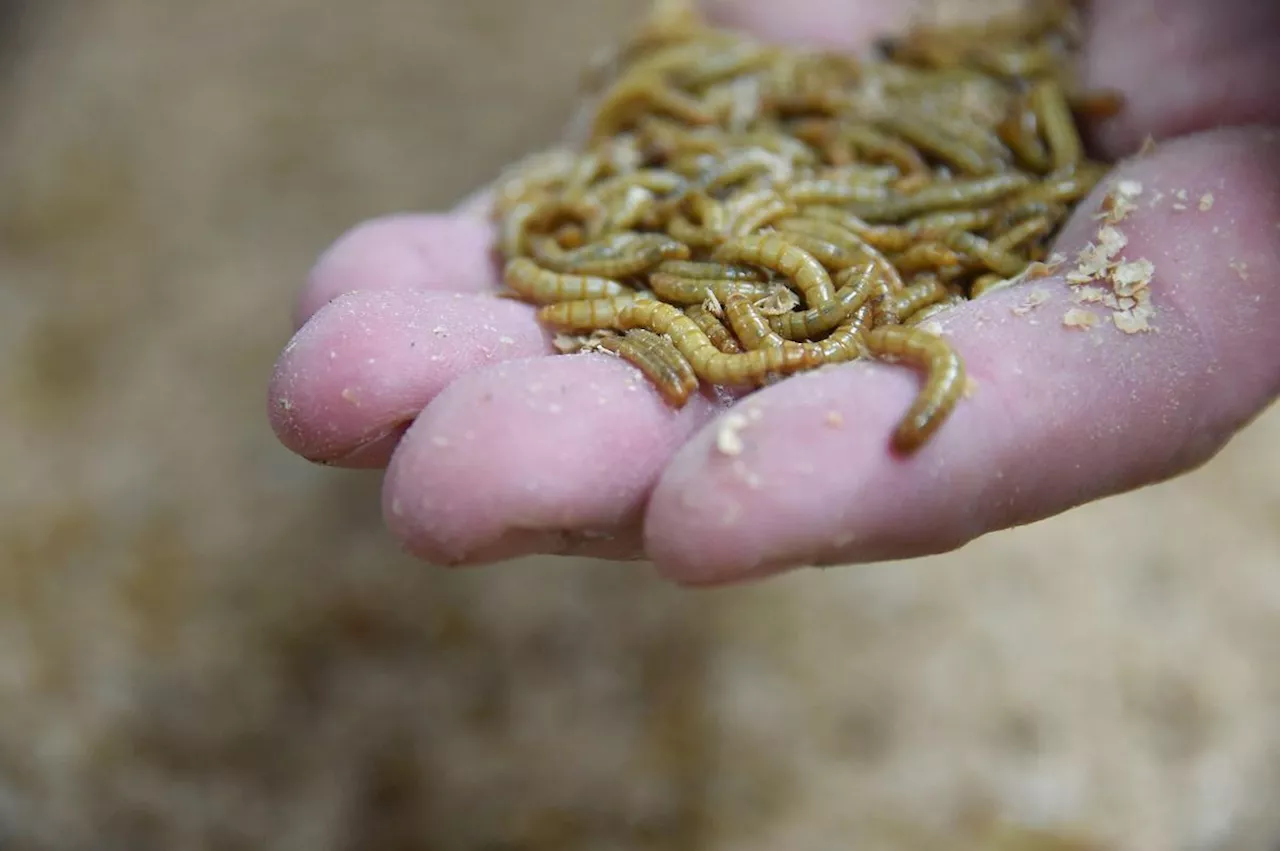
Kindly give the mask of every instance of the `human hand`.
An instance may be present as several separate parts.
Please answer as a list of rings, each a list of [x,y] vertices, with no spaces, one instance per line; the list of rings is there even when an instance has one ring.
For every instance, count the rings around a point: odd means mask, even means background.
[[[911,371],[862,361],[787,379],[731,404],[704,393],[675,411],[626,363],[602,354],[556,355],[529,305],[493,297],[500,282],[491,228],[477,202],[446,214],[395,216],[363,224],[339,240],[316,265],[296,312],[301,329],[282,355],[270,388],[270,417],[282,443],[308,459],[347,467],[385,468],[384,509],[389,528],[416,555],[439,564],[482,564],[538,552],[649,560],[668,578],[693,585],[752,579],[794,567],[904,558],[952,550],[983,534],[1047,517],[1087,502],[1169,478],[1201,465],[1280,394],[1280,98],[1274,56],[1280,48],[1280,7],[1246,0],[1114,0],[1096,4],[1084,58],[1084,83],[1123,91],[1127,109],[1102,129],[1100,142],[1109,156],[1133,156],[1147,135],[1160,141],[1154,151],[1123,162],[1074,215],[1055,247],[1069,258],[1095,237],[1100,196],[1117,178],[1141,182],[1144,192],[1123,224],[1127,257],[1152,260],[1153,333],[1129,335],[1104,322],[1088,331],[1063,327],[1062,316],[1073,304],[1060,274],[961,305],[938,318],[976,386],[924,449],[905,459],[892,453],[887,438],[919,387]],[[900,24],[901,4],[746,0],[715,6],[719,19],[782,40],[853,47]],[[717,435],[732,414],[740,418],[741,454],[717,452]],[[1023,309],[1033,288],[1051,296],[1028,313]]]

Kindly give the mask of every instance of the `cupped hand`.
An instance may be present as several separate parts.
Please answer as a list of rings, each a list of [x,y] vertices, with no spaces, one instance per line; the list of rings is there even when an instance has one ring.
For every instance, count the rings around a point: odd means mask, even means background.
[[[1070,259],[1095,236],[1100,195],[1120,178],[1142,184],[1137,208],[1123,222],[1125,257],[1153,262],[1151,333],[1125,334],[1108,321],[1084,330],[1061,321],[1073,304],[1061,274],[991,294],[938,317],[972,378],[972,391],[923,450],[905,458],[891,452],[889,436],[918,389],[918,376],[903,368],[862,361],[797,376],[733,401],[708,393],[673,411],[629,364],[604,354],[558,355],[528,305],[495,297],[500,272],[483,204],[469,203],[450,213],[392,216],[359,225],[318,261],[297,308],[298,331],[277,364],[270,390],[270,417],[281,442],[309,460],[349,467],[385,467],[384,510],[388,526],[412,553],[438,565],[476,565],[542,552],[652,561],[662,575],[685,584],[714,584],[756,578],[796,567],[907,558],[954,549],[979,536],[1175,476],[1205,462],[1280,394],[1280,130],[1280,6],[1248,0],[1112,0],[1094,5],[1084,62],[1085,83],[1123,91],[1127,110],[1100,130],[1105,155],[1125,159],[1068,223],[1055,248]],[[746,1],[711,4],[717,18],[777,40],[852,48],[901,24],[903,4]],[[731,454],[718,444],[727,427],[736,439]],[[1159,141],[1152,151],[1138,151],[1147,136]]]

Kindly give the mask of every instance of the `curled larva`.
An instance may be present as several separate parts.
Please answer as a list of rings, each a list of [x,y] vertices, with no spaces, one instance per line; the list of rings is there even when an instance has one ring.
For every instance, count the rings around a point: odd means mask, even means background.
[[[649,379],[666,401],[676,407],[682,407],[699,386],[699,381],[690,364],[667,338],[644,329],[633,329],[618,337],[605,337],[596,342],[593,346],[616,354],[634,365]]]
[[[723,322],[701,304],[687,306],[684,311],[706,335],[712,344],[721,352],[730,354],[739,353],[744,350]]]
[[[959,402],[964,390],[965,372],[961,358],[946,340],[916,327],[892,325],[873,328],[861,337],[869,353],[879,359],[904,362],[926,373],[925,383],[895,431],[893,442],[896,449],[906,454],[915,451],[937,430]]]
[[[713,260],[731,263],[746,263],[769,269],[792,280],[810,306],[820,305],[834,298],[834,289],[828,272],[816,258],[780,235],[772,235],[738,237],[730,240],[720,246],[713,255]]]
[[[890,290],[884,279],[875,274],[875,267],[869,265],[860,270],[851,269],[840,277],[842,285],[835,298],[817,307],[769,317],[771,329],[787,340],[815,339],[840,325],[870,301],[888,294]]]
[[[678,350],[687,358],[700,378],[712,383],[738,386],[761,383],[772,374],[785,375],[813,368],[824,362],[821,348],[810,343],[729,354],[719,351],[695,322],[674,306],[656,301],[637,301],[623,308],[619,314],[616,327],[620,330],[642,327],[660,334],[666,334]]]
[[[781,347],[787,341],[771,329],[770,324],[764,316],[757,311],[748,297],[740,292],[732,292],[724,302],[724,311],[726,319],[742,347],[748,351],[759,349]]]

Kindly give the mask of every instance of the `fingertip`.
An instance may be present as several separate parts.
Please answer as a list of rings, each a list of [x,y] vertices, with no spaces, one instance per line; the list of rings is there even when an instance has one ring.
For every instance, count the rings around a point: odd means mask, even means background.
[[[269,386],[269,417],[278,439],[288,448],[310,460],[344,466],[365,467],[385,462],[407,423],[417,416],[424,406],[458,376],[496,361],[545,353],[552,348],[546,331],[537,323],[530,306],[512,301],[473,295],[408,292],[359,292],[342,295],[321,309],[300,329],[278,359]]]
[[[295,311],[295,323],[298,328],[321,308],[345,293],[368,291],[381,292],[405,291],[481,293],[495,289],[499,282],[493,251],[493,227],[480,216],[457,214],[400,214],[369,220],[349,230],[321,255],[311,272]]]

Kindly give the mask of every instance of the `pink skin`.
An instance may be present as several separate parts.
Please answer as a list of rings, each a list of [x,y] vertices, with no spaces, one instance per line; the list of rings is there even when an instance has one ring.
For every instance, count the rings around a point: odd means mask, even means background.
[[[1280,393],[1280,131],[1265,128],[1208,129],[1215,126],[1280,120],[1276,78],[1257,73],[1280,32],[1280,12],[1241,0],[1208,6],[1189,0],[1101,3],[1085,75],[1093,85],[1120,87],[1136,104],[1099,137],[1111,154],[1131,154],[1144,136],[1169,137],[1152,155],[1128,161],[1109,179],[1134,178],[1145,186],[1139,209],[1119,226],[1129,239],[1124,256],[1152,260],[1156,334],[1126,335],[1105,323],[1087,332],[1061,326],[1069,295],[1060,278],[997,294],[949,314],[942,324],[975,381],[974,391],[921,452],[905,459],[890,453],[889,436],[919,386],[919,376],[903,367],[860,362],[793,378],[735,403],[744,418],[741,455],[726,456],[715,449],[729,398],[709,393],[674,412],[632,367],[602,354],[556,356],[528,306],[492,297],[498,283],[490,230],[475,199],[451,215],[392,217],[363,225],[340,240],[319,262],[298,307],[299,332],[280,359],[270,390],[272,423],[285,446],[311,460],[351,467],[387,467],[383,501],[390,529],[413,553],[436,564],[479,565],[537,552],[648,559],[673,582],[704,585],[755,579],[799,566],[903,558],[951,550],[982,534],[1052,515],[1091,500],[1167,479],[1205,462]],[[885,12],[860,14],[853,4],[810,0],[786,6],[761,0],[718,6],[733,21],[793,41],[883,30]],[[1097,196],[1080,210],[1058,244],[1069,257],[1094,235]],[[1023,316],[1012,312],[1036,289],[1051,298]],[[1172,209],[1176,189],[1187,189],[1190,210]],[[1198,75],[1166,74],[1171,58]],[[1195,202],[1208,191],[1215,203],[1201,212]]]

